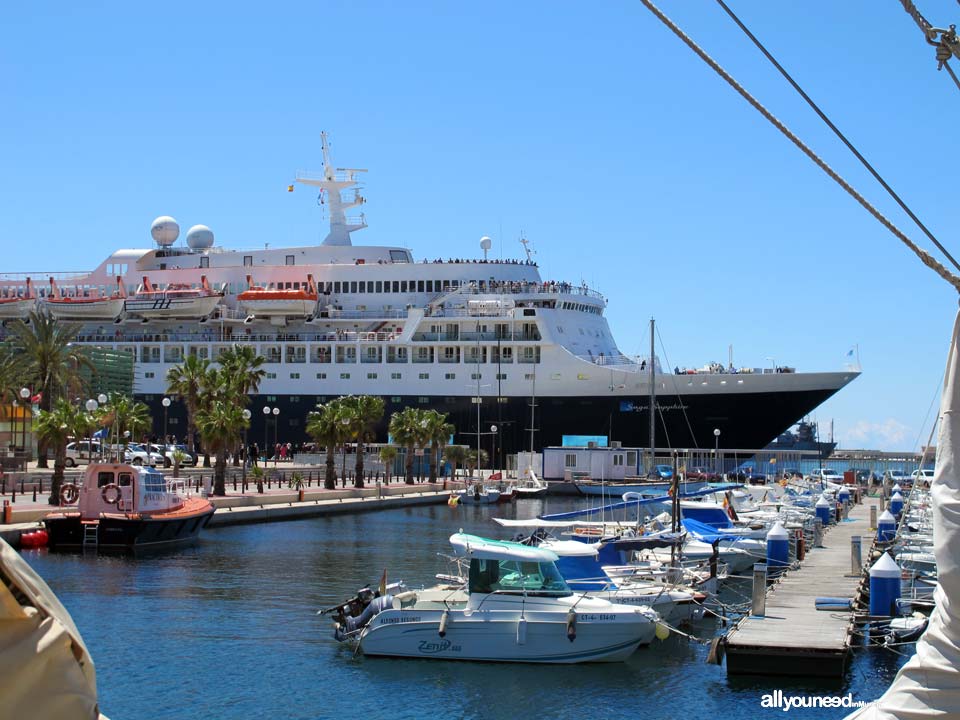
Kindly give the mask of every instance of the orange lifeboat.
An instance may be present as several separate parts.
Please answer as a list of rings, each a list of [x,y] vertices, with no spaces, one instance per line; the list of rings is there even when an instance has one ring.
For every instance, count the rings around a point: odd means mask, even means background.
[[[237,298],[242,310],[257,317],[309,317],[315,313],[319,295],[312,275],[308,274],[306,283],[296,283],[300,287],[260,286],[254,285],[252,277],[247,274],[248,289],[238,294]]]

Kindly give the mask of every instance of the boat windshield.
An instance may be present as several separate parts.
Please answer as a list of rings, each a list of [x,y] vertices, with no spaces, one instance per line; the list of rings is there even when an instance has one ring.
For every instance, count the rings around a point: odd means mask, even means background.
[[[529,562],[513,560],[474,559],[470,562],[469,593],[491,593],[524,594],[541,596],[564,597],[573,594],[569,588],[553,562]]]

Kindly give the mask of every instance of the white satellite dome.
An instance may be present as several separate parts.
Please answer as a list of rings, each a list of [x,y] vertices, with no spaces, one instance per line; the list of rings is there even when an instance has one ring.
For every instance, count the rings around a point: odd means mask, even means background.
[[[191,249],[198,250],[206,249],[212,247],[214,243],[214,234],[206,225],[194,225],[187,231],[186,242]]]
[[[492,246],[492,242],[491,238],[487,236],[483,236],[480,240],[480,247],[485,251],[489,250]]]
[[[153,221],[151,225],[151,235],[158,246],[165,247],[171,246],[178,239],[180,228],[176,220],[169,216],[160,216]]]

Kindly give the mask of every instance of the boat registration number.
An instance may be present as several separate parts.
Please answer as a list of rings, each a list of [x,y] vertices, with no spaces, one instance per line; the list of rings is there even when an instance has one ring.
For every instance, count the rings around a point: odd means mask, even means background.
[[[577,618],[593,622],[602,622],[613,621],[617,618],[615,614],[579,614]]]

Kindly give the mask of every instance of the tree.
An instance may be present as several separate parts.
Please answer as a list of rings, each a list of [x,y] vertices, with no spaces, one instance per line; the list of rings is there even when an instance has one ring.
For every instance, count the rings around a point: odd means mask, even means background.
[[[355,487],[364,488],[364,443],[374,438],[374,429],[383,417],[385,409],[385,404],[383,398],[374,396],[364,395],[340,398],[341,421],[344,426],[346,438],[356,441]]]
[[[116,436],[125,448],[131,437],[135,441],[149,430],[152,426],[152,417],[148,406],[141,402],[135,401],[130,397],[119,393],[110,393],[106,412],[114,429]]]
[[[220,389],[224,394],[232,398],[241,405],[241,410],[249,405],[251,393],[256,393],[267,372],[263,369],[264,357],[257,355],[253,346],[236,344],[222,352],[217,360],[221,367],[220,381],[226,383],[226,387]],[[240,453],[234,452],[234,466],[239,465]],[[237,436],[235,445],[240,446],[242,442],[242,437]]]
[[[344,436],[344,425],[341,421],[340,404],[339,400],[334,400],[324,404],[318,404],[316,410],[308,413],[306,431],[316,443],[326,448],[326,471],[324,483],[325,488],[331,490],[336,488],[336,474],[334,456],[336,449]]]
[[[93,372],[95,368],[90,360],[79,347],[72,344],[76,339],[80,326],[72,323],[62,323],[43,310],[37,310],[30,313],[28,321],[14,320],[8,327],[10,334],[10,349],[23,370],[22,376],[40,396],[40,409],[49,411],[54,407],[55,401],[71,391],[78,392],[82,391],[82,380],[79,372],[81,367],[87,367]],[[47,467],[46,451],[42,440],[37,467]]]
[[[475,448],[467,451],[466,463],[472,477],[475,469],[486,464],[488,457],[488,453],[484,450],[480,448],[479,453]]]
[[[390,482],[392,478],[392,474],[393,464],[397,456],[398,452],[397,448],[392,445],[386,445],[380,449],[380,458],[384,465],[386,483]]]
[[[414,484],[413,473],[414,451],[422,436],[422,422],[421,413],[417,408],[407,407],[392,414],[389,426],[389,432],[395,442],[404,447],[406,451],[405,460],[405,483],[409,485]]]
[[[37,433],[40,440],[47,446],[54,450],[54,469],[51,487],[51,491],[48,501],[50,505],[60,505],[60,491],[63,481],[66,462],[66,447],[69,437],[80,421],[78,417],[83,412],[66,400],[61,398],[57,401],[52,410],[41,410],[37,423]]]
[[[445,460],[452,465],[453,475],[455,481],[458,467],[465,464],[467,460],[467,449],[461,445],[451,445],[445,448],[444,455]]]
[[[442,450],[455,429],[452,425],[447,422],[447,414],[441,413],[435,410],[429,410],[424,413],[423,425],[425,438],[425,444],[429,444],[427,455],[429,481],[435,484],[437,477],[437,472],[441,462]]]
[[[227,453],[238,435],[248,424],[248,420],[243,416],[243,407],[227,398],[215,398],[210,402],[202,404],[196,415],[196,426],[206,447],[210,448],[215,454],[214,489],[213,494],[219,496],[226,495],[225,480]]]
[[[195,455],[195,437],[197,429],[196,417],[200,407],[201,395],[205,387],[209,387],[211,370],[209,361],[194,355],[188,355],[182,363],[170,369],[167,374],[167,392],[181,397],[187,410],[187,446],[191,454]]]

